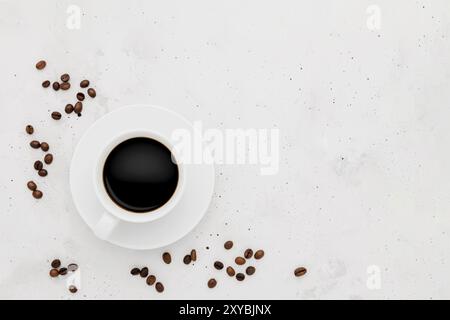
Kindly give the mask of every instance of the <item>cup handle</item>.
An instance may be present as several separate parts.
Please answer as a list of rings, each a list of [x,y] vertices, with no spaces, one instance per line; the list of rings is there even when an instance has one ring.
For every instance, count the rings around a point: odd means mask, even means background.
[[[99,220],[94,227],[94,232],[97,237],[103,240],[104,240],[108,239],[110,235],[117,226],[119,222],[117,218],[106,212],[105,211]]]

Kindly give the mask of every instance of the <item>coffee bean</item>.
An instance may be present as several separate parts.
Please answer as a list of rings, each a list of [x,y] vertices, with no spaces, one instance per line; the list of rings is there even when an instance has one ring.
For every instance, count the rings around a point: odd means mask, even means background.
[[[96,93],[95,89],[91,88],[89,88],[87,92],[88,94],[91,98],[95,98],[96,97]]]
[[[33,181],[29,181],[27,184],[28,189],[32,191],[35,191],[37,188],[37,186],[35,182]]]
[[[76,286],[72,285],[69,286],[69,291],[72,293],[76,293],[78,290]]]
[[[239,281],[243,281],[245,279],[245,275],[242,273],[237,273],[236,275],[236,279]]]
[[[135,268],[131,269],[130,273],[133,275],[137,275],[140,274],[140,269],[138,268]]]
[[[55,268],[56,269],[60,267],[61,265],[61,261],[58,259],[54,259],[51,263],[52,268]]]
[[[74,263],[69,264],[68,267],[67,265],[68,271],[73,272],[74,272],[78,269],[78,265]]]
[[[38,160],[34,162],[34,169],[39,171],[40,170],[43,168],[43,163],[40,161]]]
[[[58,91],[60,88],[60,84],[57,82],[53,82],[52,86],[55,91]]]
[[[73,105],[71,104],[67,104],[65,107],[65,112],[68,114],[72,113],[74,109]]]
[[[53,155],[49,153],[50,154],[46,154],[44,157],[44,162],[47,164],[51,164],[53,160]]]
[[[233,277],[235,274],[235,270],[230,266],[229,265],[226,269],[227,274],[231,277]]]
[[[264,251],[262,250],[257,250],[254,255],[254,258],[258,260],[262,258],[263,258],[264,254]]]
[[[50,81],[48,80],[46,80],[42,82],[42,87],[44,88],[48,88],[50,85]]]
[[[242,265],[245,264],[246,260],[242,257],[236,257],[235,259],[235,263],[238,265]]]
[[[61,76],[60,78],[62,80],[60,81],[67,82],[70,80],[70,75],[66,73],[62,75]]]
[[[298,277],[305,275],[307,273],[307,269],[303,267],[299,267],[294,270],[294,274],[297,278]]]
[[[41,70],[45,68],[46,66],[46,61],[42,60],[38,61],[36,64],[36,68],[39,70]]]
[[[51,117],[55,120],[60,120],[61,118],[61,113],[56,111],[54,111],[53,113],[52,111]]]
[[[50,277],[54,277],[52,278],[59,276],[59,271],[57,269],[53,268],[54,269],[51,269],[49,273]]]
[[[164,287],[162,283],[158,282],[157,282],[155,286],[157,292],[162,293],[164,291]]]
[[[68,273],[68,269],[64,267],[62,268],[60,268],[59,271],[59,275],[66,275]]]
[[[166,252],[164,252],[162,256],[163,261],[167,264],[170,264],[171,262],[171,257],[170,253]]]
[[[38,175],[42,177],[44,177],[48,175],[48,173],[46,169],[41,169],[38,171]]]
[[[85,99],[85,95],[83,93],[79,92],[76,94],[76,96],[79,101],[83,101]]]
[[[226,241],[224,244],[224,248],[228,250],[232,248],[233,246],[233,242],[231,241]]]
[[[49,149],[49,144],[45,142],[41,142],[41,146],[40,146],[42,151],[47,152]]]
[[[214,267],[218,270],[222,270],[224,266],[222,262],[218,261],[215,261],[214,263]]]
[[[183,262],[186,264],[190,264],[192,259],[191,260],[191,256],[190,255],[186,255],[183,259]]]
[[[83,88],[84,88],[88,87],[90,83],[89,80],[82,80],[80,83],[80,87]]]
[[[147,267],[145,267],[140,270],[140,275],[142,278],[146,278],[148,276],[149,270]]]
[[[38,199],[42,198],[43,194],[40,190],[34,190],[32,193],[33,197],[37,199]]]
[[[152,286],[156,281],[156,277],[153,275],[151,275],[147,277],[146,281],[147,285]]]
[[[247,249],[246,251],[245,249],[244,256],[246,259],[250,259],[253,255],[253,250],[251,249]]]
[[[191,255],[192,262],[193,261],[195,262],[197,260],[197,256],[196,251],[195,249],[192,249],[191,252],[190,256]]]
[[[83,106],[82,102],[78,101],[78,103],[77,101],[74,107],[74,112],[79,115],[80,114],[81,114],[83,107]]]
[[[34,129],[32,125],[27,125],[25,129],[26,129],[26,133],[30,134],[30,135],[34,133]]]
[[[40,147],[40,142],[36,140],[34,140],[30,142],[30,146],[35,149],[41,148]]]
[[[217,281],[213,278],[211,278],[208,282],[207,284],[209,288],[213,288],[217,285]]]
[[[252,266],[248,266],[250,267],[247,267],[245,271],[248,276],[249,274],[249,276],[254,274],[256,270],[256,268]]]
[[[63,90],[67,90],[70,89],[71,86],[69,82],[64,82],[60,84],[60,88]]]

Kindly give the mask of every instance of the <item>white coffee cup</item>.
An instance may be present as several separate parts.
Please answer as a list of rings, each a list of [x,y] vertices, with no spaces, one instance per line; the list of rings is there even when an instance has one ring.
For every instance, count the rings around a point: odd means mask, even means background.
[[[183,193],[185,181],[183,165],[175,160],[177,159],[176,151],[169,139],[149,130],[137,129],[120,133],[110,141],[101,147],[97,157],[97,162],[94,167],[93,178],[94,187],[97,197],[105,210],[93,228],[96,235],[103,240],[108,239],[109,236],[120,223],[144,223],[154,221],[163,217],[169,213],[178,203]],[[136,137],[143,137],[152,139],[161,143],[171,151],[172,155],[172,160],[178,165],[178,184],[171,198],[163,205],[157,209],[146,212],[133,212],[123,208],[113,201],[106,190],[103,180],[103,170],[105,162],[109,154],[116,146],[125,141]]]

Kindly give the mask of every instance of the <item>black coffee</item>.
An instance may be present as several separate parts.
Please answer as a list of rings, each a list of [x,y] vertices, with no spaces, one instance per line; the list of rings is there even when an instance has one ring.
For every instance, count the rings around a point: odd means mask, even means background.
[[[164,205],[171,198],[175,191],[178,183],[179,174],[178,167],[172,160],[172,155],[170,150],[160,142],[149,138],[140,137],[127,140],[116,146],[107,157],[103,171],[103,179],[106,190],[112,200],[125,209],[131,211],[140,213],[154,210]]]

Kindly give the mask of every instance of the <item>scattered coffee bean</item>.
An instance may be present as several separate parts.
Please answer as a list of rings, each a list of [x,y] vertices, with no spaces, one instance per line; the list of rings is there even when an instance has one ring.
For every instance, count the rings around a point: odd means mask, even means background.
[[[64,267],[62,268],[60,268],[59,271],[59,275],[66,275],[68,273],[68,269]]]
[[[246,251],[245,249],[244,256],[246,259],[250,259],[253,255],[253,250],[251,249],[247,249]]]
[[[252,266],[248,266],[250,267],[247,267],[245,271],[248,276],[249,274],[249,276],[254,274],[256,270],[256,268]]]
[[[76,286],[72,285],[69,286],[69,291],[72,293],[76,293],[78,290]]]
[[[132,276],[133,275],[137,275],[140,274],[140,269],[138,268],[132,268],[130,272]]]
[[[53,160],[53,155],[49,153],[50,154],[46,154],[44,157],[44,162],[47,164],[51,164]]]
[[[69,82],[64,82],[60,84],[60,88],[63,90],[69,90],[71,86]]]
[[[67,266],[68,271],[72,272],[76,272],[74,271],[78,270],[78,265],[74,263],[72,263]]]
[[[50,85],[50,81],[48,80],[46,80],[42,82],[42,87],[44,88],[48,88]]]
[[[89,88],[87,92],[88,94],[91,98],[95,98],[96,97],[96,93],[95,89],[91,88]]]
[[[213,288],[217,285],[217,281],[213,278],[211,278],[208,282],[207,284],[209,288]]]
[[[171,257],[170,253],[166,252],[164,252],[162,256],[163,261],[167,264],[170,264],[171,262]]]
[[[157,282],[155,286],[157,292],[162,293],[164,291],[164,287],[162,283],[158,282]]]
[[[152,286],[156,281],[156,277],[153,275],[151,275],[147,277],[146,281],[147,285]]]
[[[306,274],[307,273],[307,269],[303,267],[299,267],[294,270],[294,274],[296,277],[300,277]]]
[[[45,68],[46,66],[46,61],[42,60],[38,61],[36,64],[36,68],[39,70],[41,70]]]
[[[257,250],[254,255],[254,258],[258,260],[262,258],[263,258],[264,254],[264,251],[262,250]]]
[[[243,281],[245,279],[245,275],[242,273],[237,273],[236,275],[236,279],[239,281]]]
[[[43,168],[43,163],[40,161],[38,160],[34,162],[34,169],[39,171],[40,170]]]
[[[218,270],[222,270],[224,266],[222,262],[218,261],[215,261],[214,263],[214,267]]]
[[[52,86],[55,91],[58,91],[60,88],[60,84],[59,83],[55,81],[56,82],[53,82]]]
[[[196,251],[195,249],[192,249],[190,254],[192,261],[196,262],[195,261],[197,260],[197,256]]]
[[[72,113],[74,110],[74,108],[72,104],[67,104],[65,107],[65,112],[68,114]]]
[[[51,269],[49,273],[50,277],[55,277],[59,276],[59,271],[57,269],[53,268],[54,269]]]
[[[140,275],[142,278],[146,278],[148,276],[149,270],[147,267],[145,267],[140,270]]]
[[[36,189],[37,190],[34,190],[32,194],[34,198],[38,199],[42,198],[43,194],[41,191]]]
[[[242,257],[236,257],[235,259],[235,263],[238,265],[242,265],[245,264],[246,260]]]
[[[82,80],[80,83],[80,87],[83,88],[84,88],[88,87],[90,83],[89,80]]]
[[[27,125],[25,129],[26,129],[26,133],[30,134],[30,135],[34,133],[34,129],[32,125]]]
[[[235,270],[230,266],[229,265],[226,269],[227,274],[231,277],[233,277],[235,274]]]
[[[49,149],[49,144],[45,142],[41,142],[41,145],[40,146],[42,151],[47,152]]]
[[[46,169],[41,169],[38,171],[38,175],[42,177],[44,177],[48,175],[48,173]]]
[[[54,259],[51,263],[52,268],[55,268],[56,269],[60,267],[61,265],[61,261],[58,259]]]
[[[233,246],[233,242],[231,241],[226,241],[224,244],[224,248],[228,250],[232,248]]]
[[[70,80],[70,75],[66,73],[62,75],[61,76],[60,78],[62,80],[60,81],[67,82]]]
[[[36,140],[34,140],[30,142],[30,146],[35,149],[41,148],[40,147],[40,142]]]
[[[183,262],[186,264],[190,264],[192,259],[191,260],[191,256],[190,255],[186,255],[183,259]]]
[[[77,101],[74,107],[74,112],[79,115],[80,114],[81,114],[83,107],[83,106],[82,102],[78,101],[78,103]]]
[[[79,101],[83,101],[85,99],[85,95],[83,93],[79,92],[76,94],[76,96]]]
[[[37,188],[37,186],[35,182],[33,181],[29,181],[27,184],[28,189],[32,191],[35,191]]]
[[[51,117],[55,120],[60,120],[61,118],[61,113],[56,111],[54,111],[53,113],[52,111]]]

